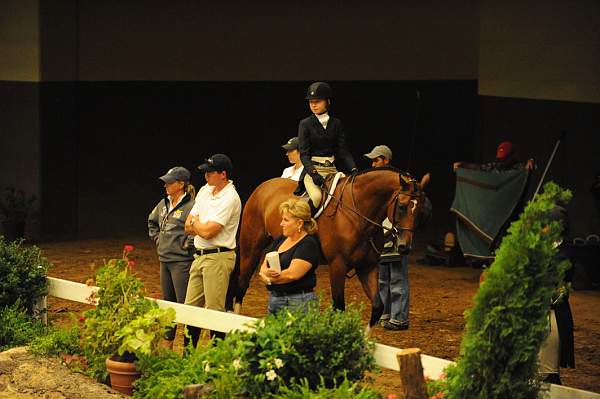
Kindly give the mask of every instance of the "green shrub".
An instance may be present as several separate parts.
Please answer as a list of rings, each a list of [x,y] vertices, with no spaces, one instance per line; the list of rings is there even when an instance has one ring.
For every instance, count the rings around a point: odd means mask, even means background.
[[[180,398],[183,388],[188,385],[210,383],[216,388],[210,398],[234,398],[240,391],[240,378],[239,373],[241,365],[239,359],[243,356],[245,340],[241,337],[247,334],[237,331],[228,334],[225,340],[211,341],[211,345],[190,352],[182,359],[171,351],[162,357],[152,356],[141,356],[136,363],[137,367],[141,372],[141,377],[135,383],[134,398],[154,398],[171,399]]]
[[[571,193],[562,189],[552,182],[544,186],[544,193],[528,204],[518,220],[511,225],[497,252],[495,261],[486,273],[486,278],[475,297],[473,308],[466,313],[466,325],[459,358],[455,366],[448,369],[447,398],[534,398],[538,396],[540,385],[537,379],[537,358],[540,347],[547,335],[549,326],[548,317],[552,295],[563,278],[564,272],[569,265],[566,261],[559,262],[554,259],[558,251],[556,243],[560,240],[563,227],[552,215],[556,204],[564,204],[570,200]]]
[[[0,352],[13,347],[27,344],[36,336],[44,334],[44,327],[42,323],[33,319],[21,305],[20,301],[18,300],[10,306],[0,307]]]
[[[41,250],[34,246],[29,247],[23,246],[23,241],[7,242],[0,236],[0,279],[0,308],[12,305],[19,300],[23,307],[31,314],[35,300],[47,293],[47,283],[46,278],[48,270],[51,266],[50,262],[46,259],[42,257]]]
[[[68,329],[62,328],[49,328],[44,335],[38,336],[33,339],[30,344],[30,351],[35,354],[45,356],[56,356],[62,353],[73,355],[77,354],[82,356],[83,352],[80,342],[80,332],[79,327],[75,326]]]
[[[175,312],[171,309],[166,310],[158,309],[158,303],[144,298],[143,282],[130,272],[136,263],[128,257],[134,246],[125,245],[121,259],[111,259],[98,270],[96,278],[99,289],[97,293],[92,295],[92,299],[98,299],[96,308],[84,312],[84,325],[82,331],[82,344],[89,366],[88,373],[101,381],[106,380],[108,373],[106,369],[105,362],[108,357],[115,357],[122,361],[135,361],[136,355],[153,353],[159,342],[166,326],[170,326],[175,316]]]
[[[322,388],[339,386],[341,395],[345,384],[361,379],[366,371],[374,368],[373,344],[365,338],[363,324],[358,311],[352,308],[342,313],[329,308],[321,313],[316,305],[310,307],[306,313],[299,311],[285,311],[256,322],[255,331],[249,332],[232,331],[224,340],[211,341],[211,345],[191,352],[184,359],[174,358],[142,358],[138,363],[143,375],[136,383],[135,398],[179,398],[182,390],[188,384],[210,384],[214,389],[210,398],[229,398],[238,396],[260,398],[278,394],[284,389],[292,390],[296,389],[315,390]],[[342,398],[351,396],[332,396]]]
[[[358,311],[352,307],[345,312],[336,311],[331,306],[321,313],[316,302],[310,304],[307,313],[287,311],[280,312],[277,316],[270,315],[260,322],[256,332],[248,337],[247,352],[244,357],[247,372],[246,387],[249,392],[257,396],[263,392],[276,392],[281,384],[300,383],[299,379],[305,379],[311,388],[315,388],[323,382],[327,387],[332,387],[344,380],[357,381],[363,377],[365,371],[373,368],[374,360],[372,356],[373,346],[364,336],[364,326]]]
[[[295,384],[289,387],[282,387],[280,391],[272,396],[273,399],[381,399],[381,395],[377,392],[369,388],[361,387],[355,382],[351,382],[346,379],[338,386],[333,388],[329,388],[322,384],[315,389],[311,388],[306,380],[303,380],[301,384]]]

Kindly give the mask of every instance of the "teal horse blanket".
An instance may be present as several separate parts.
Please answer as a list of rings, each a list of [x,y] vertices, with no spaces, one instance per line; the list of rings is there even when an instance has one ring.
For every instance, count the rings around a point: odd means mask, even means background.
[[[455,197],[450,210],[457,216],[457,236],[464,255],[482,259],[493,258],[493,247],[504,227],[510,220],[512,215],[516,212],[527,186],[529,171],[522,169],[516,169],[504,171],[482,171],[459,168],[456,172],[457,179]]]

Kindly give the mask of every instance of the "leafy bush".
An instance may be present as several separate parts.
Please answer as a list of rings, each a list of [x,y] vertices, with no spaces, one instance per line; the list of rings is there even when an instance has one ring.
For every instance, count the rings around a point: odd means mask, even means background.
[[[0,308],[0,352],[13,347],[28,344],[33,337],[43,334],[44,328],[42,323],[33,319],[21,305],[20,301],[17,301],[11,305]]]
[[[308,313],[285,311],[275,316],[269,315],[265,320],[260,322],[256,332],[248,337],[247,352],[244,359],[246,366],[248,392],[258,395],[262,392],[276,392],[279,384],[298,383],[305,378],[310,388],[315,388],[323,382],[327,387],[332,387],[344,380],[356,381],[362,378],[365,371],[373,368],[374,360],[372,356],[373,345],[364,338],[364,328],[359,312],[352,308],[344,312],[339,312],[330,307],[321,313],[316,303],[310,303]]]
[[[89,366],[89,373],[100,380],[105,380],[107,376],[105,362],[106,358],[120,355],[119,360],[124,361],[134,361],[139,352],[147,355],[157,346],[161,338],[160,332],[174,320],[174,310],[160,310],[155,302],[144,298],[143,282],[131,273],[131,269],[135,266],[135,262],[129,258],[129,254],[134,248],[130,245],[125,245],[121,259],[112,259],[107,262],[98,270],[97,277],[98,292],[90,298],[91,303],[98,299],[96,308],[84,312],[84,326],[82,330],[82,343]]]
[[[33,306],[36,300],[47,293],[47,283],[46,278],[48,269],[52,266],[48,260],[42,257],[41,250],[34,246],[29,247],[23,246],[23,241],[6,242],[0,235],[0,277],[0,308],[12,305],[19,300],[21,304],[30,314],[33,310]]]
[[[322,384],[315,389],[311,388],[306,380],[303,380],[301,384],[295,384],[290,387],[282,387],[280,391],[272,396],[273,399],[380,399],[381,395],[377,392],[369,388],[361,387],[355,382],[354,383],[344,379],[342,383],[338,386],[333,388],[329,388]]]
[[[4,191],[4,197],[0,197],[0,214],[3,215],[4,219],[8,221],[24,221],[33,208],[36,199],[35,196],[26,196],[24,191],[11,186],[12,187],[6,187]]]
[[[245,349],[243,336],[247,334],[238,331],[228,334],[225,340],[211,341],[214,346],[201,347],[190,352],[182,359],[171,351],[162,357],[152,356],[141,356],[136,364],[142,375],[135,383],[134,398],[152,398],[173,399],[180,398],[184,387],[191,384],[202,384],[209,383],[215,388],[210,398],[234,398],[240,391],[240,378],[238,374],[242,365],[240,359],[243,355]]]
[[[79,355],[83,354],[80,342],[80,331],[78,326],[75,326],[68,329],[62,328],[49,328],[44,335],[38,336],[33,339],[29,345],[31,353],[44,356],[55,356],[64,353],[72,355],[78,354]]]
[[[280,394],[285,389],[290,392],[297,389],[307,391],[338,387],[338,396],[315,396],[320,397],[351,397],[341,396],[345,388],[351,389],[349,383],[361,379],[366,371],[374,368],[373,344],[365,338],[360,313],[355,309],[339,312],[329,308],[321,314],[316,306],[310,306],[306,314],[299,310],[281,312],[276,316],[269,315],[265,319],[257,321],[252,332],[233,331],[223,340],[212,341],[213,345],[193,351],[182,359],[172,357],[165,359],[143,358],[137,363],[143,374],[136,384],[135,398],[179,398],[182,390],[188,384],[209,384],[212,388],[211,398],[228,398],[240,396],[259,398]]]
[[[474,299],[474,307],[466,313],[467,322],[461,348],[461,353],[456,365],[448,369],[447,398],[536,398],[540,388],[537,378],[537,358],[540,347],[549,332],[548,314],[553,293],[563,278],[564,272],[569,265],[567,261],[558,262],[554,259],[558,251],[556,243],[561,239],[563,227],[552,215],[557,204],[562,205],[570,200],[571,193],[549,182],[536,200],[528,204],[518,220],[512,224],[497,253],[495,261],[486,273],[486,278]]]

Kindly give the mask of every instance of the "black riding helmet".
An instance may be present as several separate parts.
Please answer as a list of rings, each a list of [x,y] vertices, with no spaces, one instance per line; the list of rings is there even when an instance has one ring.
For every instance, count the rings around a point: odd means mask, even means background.
[[[329,84],[322,82],[315,82],[308,87],[307,92],[305,98],[306,100],[319,99],[329,99],[333,98],[332,90]]]

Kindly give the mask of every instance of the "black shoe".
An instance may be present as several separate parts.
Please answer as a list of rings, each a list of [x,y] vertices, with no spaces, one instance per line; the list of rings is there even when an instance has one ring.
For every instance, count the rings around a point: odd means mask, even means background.
[[[543,382],[551,384],[560,385],[562,385],[560,377],[561,376],[557,373],[548,373],[543,380]]]
[[[410,327],[409,326],[408,324],[402,324],[394,323],[390,321],[385,321],[384,323],[383,321],[383,326],[385,329],[395,331],[406,330]]]

